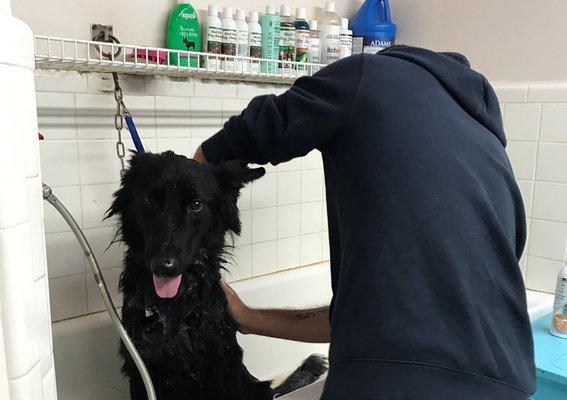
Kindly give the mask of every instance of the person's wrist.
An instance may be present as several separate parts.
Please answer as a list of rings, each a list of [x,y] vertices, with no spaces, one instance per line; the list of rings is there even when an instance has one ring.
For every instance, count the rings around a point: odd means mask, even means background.
[[[251,334],[255,333],[255,328],[258,317],[259,311],[245,306],[241,313],[241,317],[238,323],[240,328],[240,332],[244,334]]]

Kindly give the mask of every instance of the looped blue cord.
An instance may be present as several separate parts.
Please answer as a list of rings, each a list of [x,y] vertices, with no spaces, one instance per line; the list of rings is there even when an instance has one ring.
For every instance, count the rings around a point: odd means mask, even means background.
[[[135,124],[132,117],[129,113],[125,113],[124,118],[128,127],[132,139],[137,152],[140,153],[145,153],[145,150],[136,128]]]

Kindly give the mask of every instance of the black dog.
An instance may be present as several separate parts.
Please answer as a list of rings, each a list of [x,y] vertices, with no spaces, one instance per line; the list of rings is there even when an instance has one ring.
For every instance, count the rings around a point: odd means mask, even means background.
[[[123,324],[139,350],[153,380],[158,400],[268,400],[313,382],[326,370],[326,360],[313,355],[279,387],[272,390],[268,381],[259,381],[248,372],[242,361],[242,350],[236,341],[236,325],[227,312],[227,302],[219,283],[224,262],[226,232],[240,234],[241,226],[237,205],[238,192],[245,184],[261,177],[265,172],[263,168],[250,169],[242,162],[228,162],[220,166],[201,165],[194,161],[169,151],[161,154],[135,154],[130,161],[130,166],[122,177],[120,189],[116,193],[106,217],[118,216],[121,239],[127,246],[120,286],[124,299],[122,314]],[[123,371],[130,379],[131,399],[147,399],[142,380],[130,356],[121,343],[120,353],[124,359]]]

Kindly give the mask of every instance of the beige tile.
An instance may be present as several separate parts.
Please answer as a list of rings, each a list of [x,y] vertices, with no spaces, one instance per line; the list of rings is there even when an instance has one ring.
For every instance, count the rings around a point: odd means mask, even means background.
[[[72,276],[50,279],[49,284],[50,295],[51,313],[53,321],[74,317],[85,314],[87,311],[86,278],[85,274],[81,274]]]
[[[532,212],[532,216],[535,218],[563,222],[567,222],[567,184],[561,183],[540,182],[536,181],[535,186]]]
[[[532,219],[530,224],[529,245],[529,255],[558,260],[562,260],[565,255],[565,250],[567,238],[567,224],[547,221],[543,221]]]
[[[539,140],[546,142],[567,142],[567,103],[562,104],[544,104],[542,110],[542,117]]]
[[[504,127],[508,140],[517,141],[538,141],[541,109],[541,104],[525,103],[512,103],[506,105],[505,112],[505,120]]]
[[[555,293],[558,272],[563,266],[563,262],[530,256],[528,261],[527,272],[526,285],[528,289],[551,293]]]
[[[540,143],[538,148],[537,169],[537,174],[536,179],[540,180],[567,183],[567,143],[563,144],[557,143]]]
[[[263,275],[277,271],[277,241],[269,241],[271,242],[258,243],[252,245],[252,276],[258,276]]]
[[[514,172],[516,178],[521,179],[534,179],[535,173],[537,143],[533,142],[517,142],[509,141],[507,147],[507,152],[511,162]]]

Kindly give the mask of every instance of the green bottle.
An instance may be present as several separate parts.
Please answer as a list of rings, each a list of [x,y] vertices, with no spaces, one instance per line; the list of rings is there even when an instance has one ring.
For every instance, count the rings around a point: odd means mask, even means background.
[[[197,13],[193,6],[183,0],[178,0],[178,4],[171,11],[168,22],[167,47],[170,49],[190,51],[195,51],[199,52],[201,49],[201,42],[198,17]],[[193,68],[198,67],[198,56],[192,55],[189,58],[190,62],[188,64],[188,56],[181,55],[178,59],[177,53],[170,53],[170,59],[169,61],[171,65],[189,66]]]

